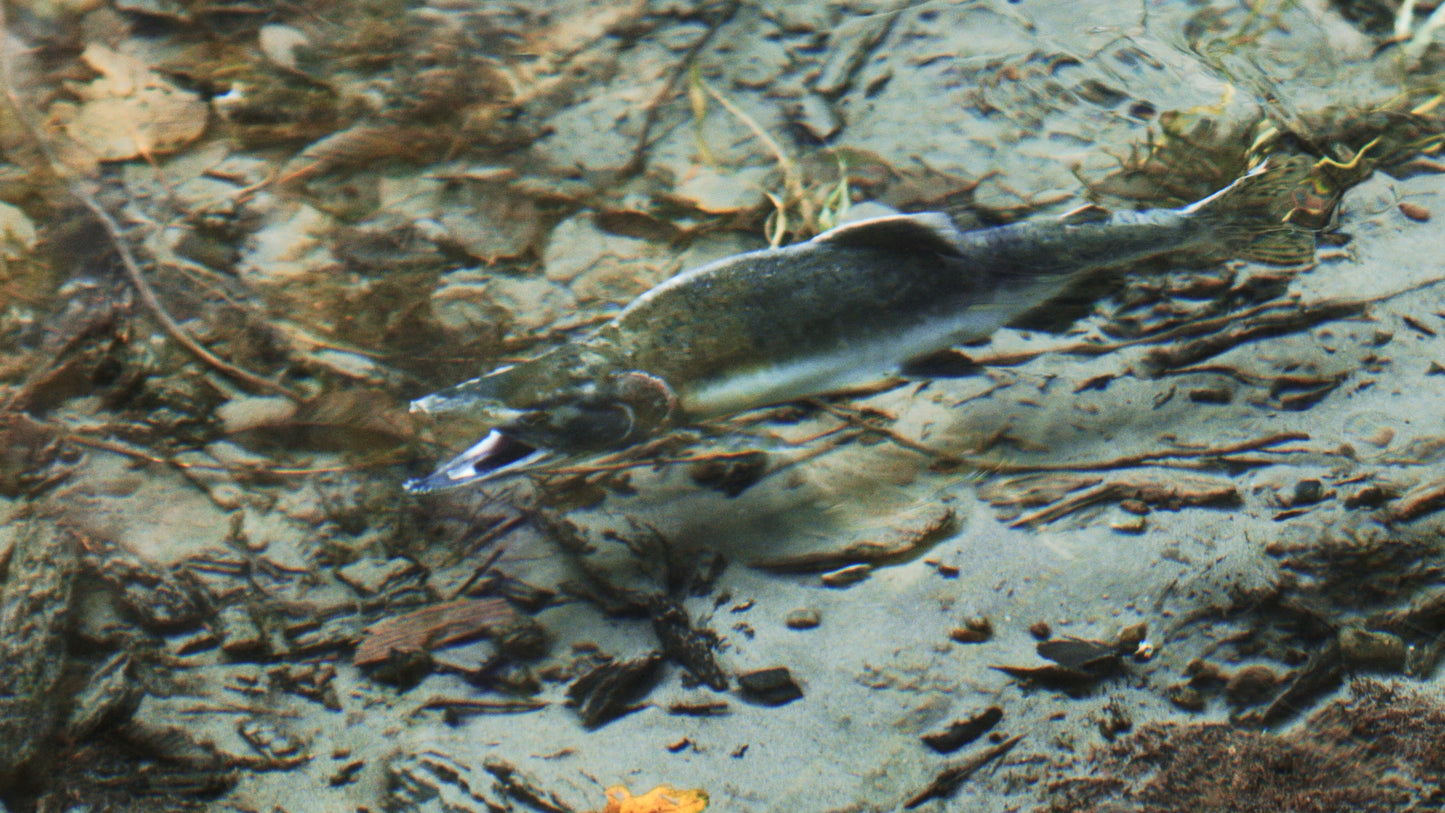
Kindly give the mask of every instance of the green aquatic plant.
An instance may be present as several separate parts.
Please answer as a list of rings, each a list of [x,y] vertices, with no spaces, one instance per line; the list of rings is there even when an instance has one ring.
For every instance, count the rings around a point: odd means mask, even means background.
[[[781,176],[781,189],[762,191],[773,207],[764,222],[764,234],[770,246],[775,247],[822,232],[837,226],[850,206],[852,190],[848,178],[848,163],[842,155],[836,155],[837,181],[817,181],[809,177],[802,162],[792,155],[748,113],[703,79],[695,65],[689,72],[687,94],[694,121],[694,143],[703,162],[716,167],[719,162],[707,143],[705,121],[711,100],[744,125],[771,155]]]

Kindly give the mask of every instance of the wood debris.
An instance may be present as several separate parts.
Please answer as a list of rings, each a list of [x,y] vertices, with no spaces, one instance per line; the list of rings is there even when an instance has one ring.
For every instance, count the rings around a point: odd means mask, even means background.
[[[466,598],[433,605],[375,623],[364,630],[364,637],[352,658],[356,666],[369,666],[385,663],[393,652],[412,652],[425,651],[474,638],[493,635],[518,625],[522,618],[506,601],[497,598],[477,599]]]
[[[576,707],[584,725],[589,729],[598,727],[640,708],[640,701],[653,687],[659,678],[663,655],[659,652],[652,652],[627,661],[614,661],[600,665],[575,680],[567,689],[569,704]]]
[[[1023,739],[1025,735],[1017,735],[1006,740],[964,760],[944,768],[928,786],[905,802],[904,807],[908,809],[916,808],[933,799],[945,799],[952,795],[962,783],[983,767],[1008,753]]]
[[[0,780],[9,780],[42,755],[57,724],[57,693],[66,657],[72,584],[76,569],[76,542],[71,532],[60,529],[50,518],[30,518],[23,520],[20,536],[5,568],[4,590],[0,592]]]
[[[1085,508],[1103,503],[1133,500],[1155,508],[1174,510],[1187,506],[1213,506],[1234,504],[1239,501],[1238,489],[1231,481],[1221,478],[1162,471],[1143,470],[1116,474],[1104,477],[1056,475],[1048,477],[1017,478],[990,485],[984,495],[996,507],[1044,505],[1012,520],[1008,526],[1015,528],[1049,523]]]

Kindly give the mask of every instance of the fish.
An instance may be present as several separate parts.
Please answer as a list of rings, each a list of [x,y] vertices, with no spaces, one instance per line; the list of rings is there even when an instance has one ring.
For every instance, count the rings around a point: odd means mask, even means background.
[[[1219,191],[1183,208],[1112,212],[1090,205],[1061,217],[965,231],[945,212],[882,216],[841,225],[802,243],[733,255],[680,273],[639,296],[591,334],[411,402],[412,412],[477,427],[481,439],[429,475],[403,484],[413,494],[455,487],[533,468],[543,461],[624,449],[670,431],[728,415],[876,382],[954,345],[989,336],[1015,318],[1057,297],[1088,272],[1181,251],[1206,252],[1210,257],[1296,265],[1314,257],[1314,233],[1288,222],[1280,206],[1301,182],[1297,162],[1270,157]]]

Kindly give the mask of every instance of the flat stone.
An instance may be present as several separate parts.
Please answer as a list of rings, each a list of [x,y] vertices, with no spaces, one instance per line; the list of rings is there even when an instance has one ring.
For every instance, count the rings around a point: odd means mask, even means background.
[[[767,706],[781,706],[803,697],[804,693],[794,680],[786,667],[773,667],[753,671],[737,675],[737,679],[745,698],[752,702]]]
[[[795,630],[803,630],[816,628],[821,622],[820,614],[815,610],[808,608],[800,608],[789,613],[785,620],[786,626]]]
[[[255,621],[248,607],[241,605],[232,605],[223,608],[216,613],[213,623],[214,628],[220,640],[221,649],[229,655],[242,656],[260,653],[266,649],[266,637]]]
[[[359,560],[336,570],[336,577],[363,596],[371,596],[380,593],[391,584],[418,571],[419,567],[413,560],[397,557],[387,560],[382,560],[369,558]]]

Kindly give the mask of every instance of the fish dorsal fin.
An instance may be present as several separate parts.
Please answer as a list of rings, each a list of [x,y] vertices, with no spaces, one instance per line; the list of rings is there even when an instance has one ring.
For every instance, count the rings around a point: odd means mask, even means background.
[[[905,252],[959,255],[963,252],[959,229],[947,215],[939,212],[930,212],[910,215],[895,215],[866,219],[836,227],[813,238],[812,242],[863,248],[874,248]]]
[[[1059,222],[1068,225],[1077,225],[1085,223],[1097,222],[1108,219],[1112,214],[1111,210],[1096,204],[1091,203],[1082,205],[1062,214],[1058,218]]]

